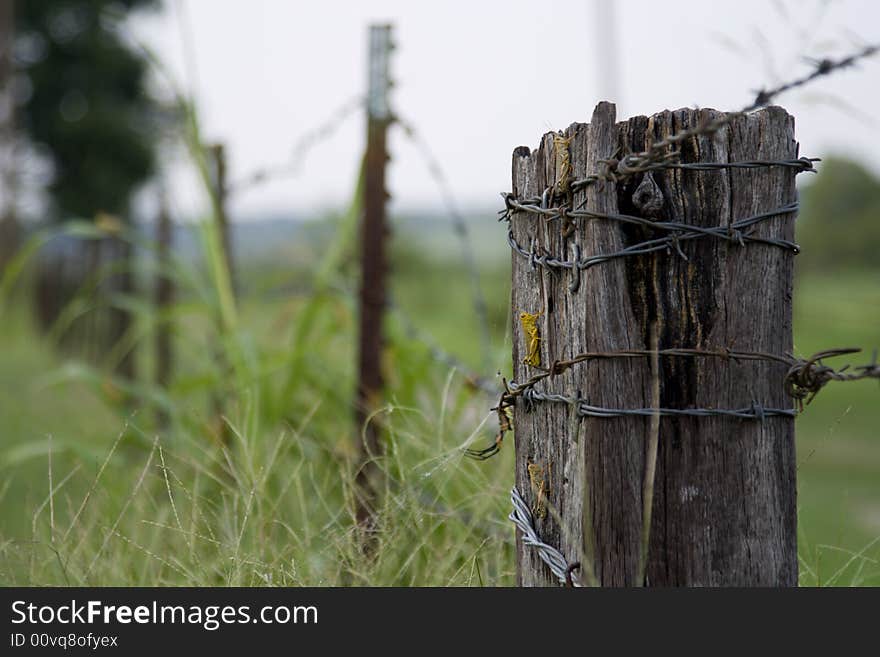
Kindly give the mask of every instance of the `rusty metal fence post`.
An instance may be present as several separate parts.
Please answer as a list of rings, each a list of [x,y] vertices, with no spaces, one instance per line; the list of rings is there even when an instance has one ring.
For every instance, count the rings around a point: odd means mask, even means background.
[[[387,163],[389,159],[387,148],[387,134],[392,118],[389,102],[389,60],[392,47],[390,25],[374,25],[369,28],[369,55],[367,111],[367,141],[363,215],[360,232],[360,255],[361,275],[359,301],[358,374],[355,404],[355,425],[360,441],[360,461],[356,479],[356,516],[359,524],[367,523],[374,511],[378,471],[375,462],[381,451],[379,428],[373,414],[381,403],[383,382],[382,369],[383,332],[382,327],[386,304],[387,245],[389,234],[385,213],[388,195],[385,184]]]

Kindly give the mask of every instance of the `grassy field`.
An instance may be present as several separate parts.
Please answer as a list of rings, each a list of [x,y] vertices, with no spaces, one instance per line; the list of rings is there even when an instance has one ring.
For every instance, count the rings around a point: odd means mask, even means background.
[[[299,272],[255,267],[249,274],[248,294],[229,327],[218,329],[211,320],[217,304],[195,271],[178,309],[176,377],[168,393],[145,384],[133,389],[97,371],[64,359],[34,332],[22,303],[5,308],[0,328],[3,347],[0,365],[0,584],[181,585],[508,585],[514,582],[513,530],[506,518],[513,474],[512,443],[485,464],[462,458],[460,446],[490,442],[494,429],[488,410],[492,400],[468,387],[459,373],[433,361],[425,345],[411,339],[393,315],[388,322],[389,404],[377,417],[388,430],[387,482],[376,530],[376,558],[364,558],[351,516],[353,451],[349,407],[352,388],[354,309],[352,299],[339,289],[346,276],[318,280],[319,296],[304,297],[302,280],[322,263],[303,261]],[[880,392],[875,382],[830,384],[798,420],[800,552],[804,585],[880,584]],[[509,369],[507,270],[502,263],[482,272],[495,348],[482,355],[464,273],[450,261],[420,258],[411,250],[395,255],[394,298],[418,327],[473,368],[488,374]],[[875,274],[803,276],[797,286],[795,329],[797,353],[804,355],[828,346],[880,345],[880,291]],[[229,396],[228,420],[235,437],[227,450],[212,435],[211,396],[219,391]],[[160,431],[153,420],[157,407],[171,412],[171,427]],[[153,320],[145,310],[137,328],[148,340]],[[145,347],[138,363],[142,372],[151,371],[150,349]],[[216,342],[222,343],[225,363],[216,358]]]
[[[853,582],[880,584],[880,408],[880,391],[876,381],[828,384],[797,421],[800,546],[803,582],[815,584]],[[795,346],[799,355],[808,355],[830,346],[865,346],[870,353],[853,356],[866,363],[871,357],[870,349],[880,346],[880,283],[875,273],[858,275],[805,276],[798,283],[795,300]],[[845,563],[849,569],[832,580]]]

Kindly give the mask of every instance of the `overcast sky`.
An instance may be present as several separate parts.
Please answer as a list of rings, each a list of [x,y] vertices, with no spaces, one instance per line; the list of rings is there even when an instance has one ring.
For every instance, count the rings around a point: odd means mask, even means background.
[[[205,137],[226,142],[233,181],[258,167],[285,162],[300,135],[321,124],[337,107],[366,90],[366,28],[373,21],[391,21],[395,27],[393,109],[417,126],[448,174],[450,184],[465,207],[498,206],[498,192],[510,188],[510,155],[516,145],[536,146],[542,133],[588,119],[596,102],[606,97],[618,103],[618,118],[692,105],[730,110],[746,105],[758,88],[807,71],[804,56],[840,55],[868,42],[880,42],[880,3],[871,0],[791,1],[620,0],[614,3],[609,22],[605,0],[404,1],[166,0],[164,13],[139,17],[131,28],[157,52],[174,77],[197,97]],[[880,173],[880,61],[879,57],[777,100],[794,115],[802,155],[847,154],[864,160]],[[364,141],[364,118],[350,116],[336,134],[310,153],[299,176],[252,189],[235,197],[232,210],[238,219],[343,206],[350,195]],[[397,210],[438,206],[439,195],[418,152],[395,129],[391,138],[390,188]],[[168,173],[178,213],[195,214],[201,204],[190,169],[179,160]]]

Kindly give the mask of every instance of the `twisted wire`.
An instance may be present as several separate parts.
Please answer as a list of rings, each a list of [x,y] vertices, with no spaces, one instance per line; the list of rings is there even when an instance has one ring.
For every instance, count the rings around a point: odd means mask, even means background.
[[[869,379],[880,379],[880,364],[878,364],[878,352],[874,349],[871,361],[864,365],[854,366],[846,365],[836,370],[822,363],[823,358],[833,357],[848,354],[858,353],[862,350],[858,348],[843,348],[821,351],[807,359],[799,359],[793,362],[786,375],[785,382],[786,392],[799,403],[799,408],[803,410],[803,405],[810,402],[829,381],[851,381]]]
[[[523,544],[536,550],[540,559],[547,565],[560,584],[565,585],[570,582],[572,586],[580,587],[581,585],[577,578],[573,575],[571,565],[559,550],[543,541],[538,534],[534,525],[534,521],[531,510],[515,486],[511,490],[511,502],[513,509],[508,517],[521,532]]]

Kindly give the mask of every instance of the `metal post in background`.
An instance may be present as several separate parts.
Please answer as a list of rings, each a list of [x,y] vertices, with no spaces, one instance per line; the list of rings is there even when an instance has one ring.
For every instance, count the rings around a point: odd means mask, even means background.
[[[392,119],[389,103],[389,61],[392,48],[390,25],[384,24],[369,27],[369,43],[366,168],[360,241],[361,284],[359,299],[358,379],[355,404],[355,423],[358,430],[361,459],[357,476],[357,493],[356,516],[362,526],[372,517],[378,472],[375,461],[380,452],[379,432],[375,419],[370,417],[381,403],[383,382],[381,363],[383,344],[382,322],[386,303],[387,242],[389,235],[385,214],[388,195],[385,185],[387,161],[387,131]]]
[[[156,230],[158,269],[156,280],[155,295],[156,312],[159,316],[156,335],[156,368],[155,375],[156,383],[161,389],[166,390],[171,380],[173,355],[171,321],[168,316],[174,297],[174,281],[170,269],[171,252],[173,244],[172,224],[166,195],[163,190],[160,196],[160,204]],[[168,427],[169,419],[166,412],[160,408],[157,414],[157,425],[162,428]]]

